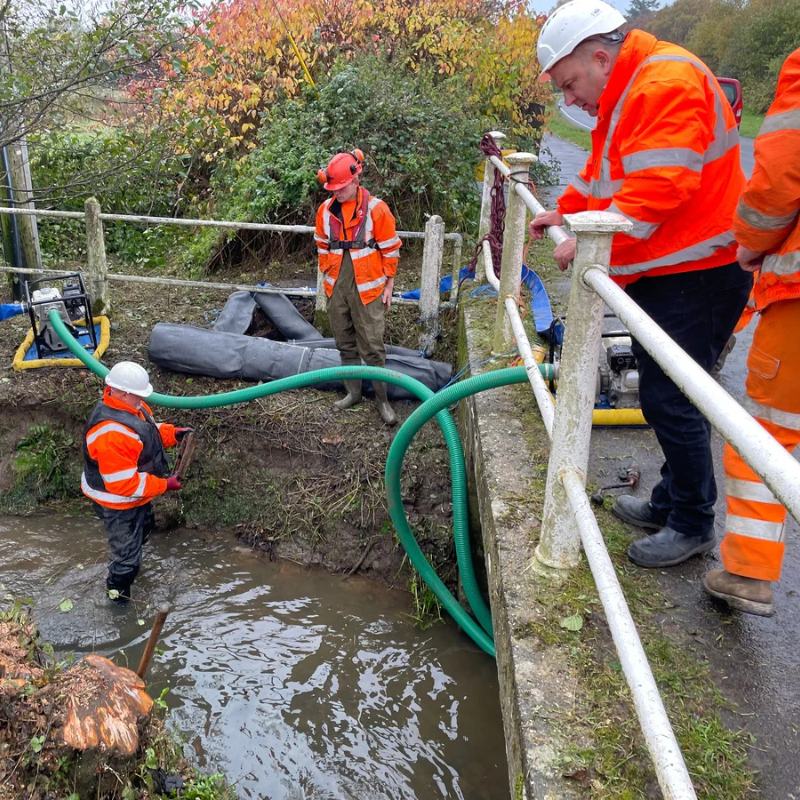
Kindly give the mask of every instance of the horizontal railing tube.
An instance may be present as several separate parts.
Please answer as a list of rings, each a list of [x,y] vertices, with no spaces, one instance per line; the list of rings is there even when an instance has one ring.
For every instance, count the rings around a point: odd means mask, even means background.
[[[543,212],[546,210],[532,193],[526,184],[517,182],[512,182],[513,188],[523,201],[533,215]],[[566,231],[561,226],[552,226],[547,229],[548,234],[553,242],[557,245],[570,238]],[[511,175],[511,171],[509,168],[501,159],[496,156],[491,156],[489,159],[495,167],[507,178]]]
[[[620,661],[621,666],[631,692],[639,721],[665,800],[694,800],[696,794],[684,760],[667,715],[640,639],[593,512],[588,500],[582,477],[575,471],[566,468],[560,476],[577,523],[584,552],[590,567]]]
[[[584,270],[583,279],[602,298],[638,341],[707,419],[761,477],[796,519],[800,519],[800,464],[733,398],[704,370],[689,356],[618,286],[597,265]]]
[[[98,218],[103,221],[112,221],[158,225],[162,224],[189,227],[212,227],[226,229],[236,229],[296,233],[314,233],[315,227],[306,225],[292,225],[238,221],[132,215],[109,213],[101,213]],[[0,213],[12,215],[33,215],[39,217],[45,217],[73,219],[84,219],[85,212],[0,207]],[[426,233],[419,231],[396,231],[399,237],[409,239],[424,239]],[[462,235],[456,232],[444,234],[445,240],[462,241]]]
[[[270,287],[242,284],[232,284],[220,282],[209,282],[147,276],[141,276],[107,273],[106,280],[131,283],[153,284],[177,287],[184,287],[208,289],[218,289],[228,291],[246,291],[254,293],[282,295],[300,297],[312,297],[316,296],[316,290],[309,287]],[[42,269],[38,270],[7,267],[0,264],[0,272],[64,276],[67,271],[63,270]],[[392,303],[400,305],[414,305],[419,302],[415,299],[402,298],[398,295],[393,295]]]
[[[517,304],[514,298],[507,297],[505,301],[505,309],[510,322],[519,353],[523,360],[532,390],[540,411],[548,436],[552,439],[552,433],[555,410],[554,400],[540,372],[538,363],[536,362],[520,316]]]

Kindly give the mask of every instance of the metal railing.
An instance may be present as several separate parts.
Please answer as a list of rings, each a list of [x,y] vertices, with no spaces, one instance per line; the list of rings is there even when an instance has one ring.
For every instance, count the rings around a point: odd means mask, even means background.
[[[85,220],[86,228],[87,254],[86,276],[91,295],[96,302],[95,311],[109,313],[111,306],[109,282],[144,283],[205,289],[242,290],[270,294],[278,293],[293,296],[316,297],[316,310],[324,310],[326,306],[321,273],[317,277],[317,288],[280,288],[228,283],[112,273],[108,271],[104,241],[103,222],[192,227],[208,227],[231,230],[245,230],[313,235],[314,227],[306,225],[291,225],[223,220],[162,217],[103,213],[96,199],[90,198],[85,201],[85,211],[69,211],[0,207],[0,213],[13,216],[32,216],[46,218]],[[420,318],[424,329],[423,342],[431,342],[437,333],[440,302],[439,286],[445,240],[453,243],[450,303],[454,304],[457,298],[463,245],[463,238],[459,232],[445,232],[443,220],[437,215],[431,215],[423,231],[397,231],[401,239],[423,239],[422,275],[419,300],[396,297],[392,301],[399,304],[419,304]],[[64,270],[12,267],[0,264],[0,271],[21,274],[64,275]]]
[[[484,241],[483,256],[486,279],[498,290],[500,299],[493,340],[494,352],[506,352],[515,344],[522,358],[551,443],[541,534],[534,558],[546,567],[563,570],[578,565],[581,545],[592,573],[664,798],[689,800],[697,797],[596,519],[585,492],[602,320],[606,304],[719,433],[738,450],[795,518],[800,518],[800,465],[773,437],[626,295],[607,273],[613,234],[630,229],[630,223],[620,215],[604,212],[586,212],[565,216],[565,222],[577,239],[558,383],[558,403],[554,401],[539,372],[518,309],[527,210],[534,214],[545,210],[527,187],[529,167],[536,157],[526,152],[508,155],[504,162],[494,156],[487,159],[485,185],[491,185],[496,169],[510,180],[500,279],[495,278],[489,245]],[[568,235],[562,228],[549,228],[549,235],[557,245]],[[488,210],[482,209],[482,219],[489,219]],[[484,206],[489,194],[484,190]]]

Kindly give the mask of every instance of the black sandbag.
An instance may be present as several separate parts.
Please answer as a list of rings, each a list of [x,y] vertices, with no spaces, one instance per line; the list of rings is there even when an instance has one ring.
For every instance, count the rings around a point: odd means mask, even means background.
[[[152,330],[149,345],[149,356],[151,361],[161,367],[174,371],[220,378],[256,380],[278,379],[305,372],[341,365],[338,349],[317,348],[184,325],[168,323],[157,323]],[[418,356],[387,353],[386,367],[415,378],[434,391],[438,391],[449,381],[452,371],[450,364],[422,358]],[[389,397],[393,399],[410,399],[414,396],[401,387],[388,384]],[[318,384],[317,388],[342,389],[341,381]],[[371,390],[370,384],[366,383],[364,389]]]
[[[252,293],[247,291],[238,291],[231,294],[222,310],[212,326],[214,330],[244,335],[252,323],[252,319],[256,306]]]
[[[272,324],[283,336],[287,340],[301,341],[319,339],[320,335],[316,328],[303,317],[291,301],[284,294],[275,294],[255,293],[254,298],[255,302]]]

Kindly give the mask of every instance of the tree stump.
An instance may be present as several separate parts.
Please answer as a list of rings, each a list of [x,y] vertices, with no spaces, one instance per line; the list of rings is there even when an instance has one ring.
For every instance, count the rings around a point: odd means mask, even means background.
[[[129,757],[135,754],[139,745],[139,721],[149,715],[154,702],[144,690],[145,683],[132,671],[116,665],[108,659],[91,653],[60,676],[68,689],[66,696],[66,718],[59,735],[67,746],[80,751],[98,749],[110,755]]]

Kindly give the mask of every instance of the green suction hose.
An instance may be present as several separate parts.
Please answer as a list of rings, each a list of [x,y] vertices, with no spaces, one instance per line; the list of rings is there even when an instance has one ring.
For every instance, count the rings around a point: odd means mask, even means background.
[[[495,656],[494,644],[488,633],[479,629],[446,587],[422,553],[409,525],[402,501],[400,478],[404,456],[413,438],[422,426],[449,406],[470,395],[500,386],[526,382],[528,378],[525,367],[515,367],[485,373],[465,380],[441,390],[422,404],[408,417],[395,436],[388,452],[385,473],[389,513],[400,540],[420,575],[452,617],[486,653]],[[467,509],[467,492],[463,453],[460,438],[455,444],[461,469],[452,473],[452,502],[454,531],[468,530]],[[472,565],[469,536],[454,537],[458,562],[467,561]],[[466,552],[459,554],[459,548],[466,548]]]
[[[242,389],[210,395],[184,397],[154,393],[147,399],[151,404],[174,408],[201,409],[241,403],[287,390],[303,388],[324,382],[357,378],[385,381],[400,385],[423,401],[398,431],[390,448],[385,472],[390,516],[412,564],[458,624],[486,653],[494,655],[492,637],[491,614],[476,579],[470,548],[467,513],[466,480],[463,452],[457,429],[446,408],[466,396],[484,390],[527,380],[526,370],[521,367],[490,372],[458,383],[435,394],[426,386],[412,377],[378,367],[353,366],[329,368],[297,375]],[[402,502],[400,478],[403,458],[414,435],[432,417],[436,418],[448,447],[451,475],[454,538],[459,575],[469,604],[479,624],[462,607],[445,586],[419,547],[409,525]],[[52,310],[48,317],[54,329],[74,355],[101,379],[110,371],[74,339],[57,313]]]
[[[238,390],[203,396],[182,397],[153,393],[148,398],[149,403],[165,407],[194,409],[215,407],[245,402],[282,391],[307,387],[318,383],[356,378],[387,381],[401,386],[423,401],[434,396],[433,391],[412,377],[378,367],[352,366],[331,368],[301,374]],[[467,601],[484,631],[491,635],[491,613],[484,599],[476,578],[468,541],[456,546],[458,568]],[[465,470],[460,440],[457,429],[449,413],[443,412],[436,416],[450,454],[451,483],[464,484]],[[48,316],[53,328],[74,355],[95,374],[102,378],[110,371],[74,339],[57,313],[53,311]],[[454,526],[454,539],[469,539],[466,507],[453,514],[460,522]],[[432,569],[418,547],[418,558],[408,556],[419,573],[425,567]],[[468,614],[461,609],[463,614],[471,621]],[[420,557],[425,565],[419,563]]]

